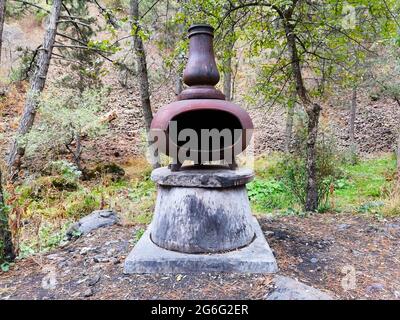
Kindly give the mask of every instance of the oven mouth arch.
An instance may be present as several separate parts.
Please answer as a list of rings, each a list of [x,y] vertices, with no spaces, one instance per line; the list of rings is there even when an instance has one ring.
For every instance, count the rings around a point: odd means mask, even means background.
[[[188,129],[194,134],[195,132],[197,139],[197,147],[189,149],[193,152],[209,153],[214,153],[232,149],[237,144],[242,142],[244,129],[240,120],[236,115],[227,111],[213,108],[203,109],[187,110],[183,112],[179,113],[172,117],[168,124],[166,132],[170,144],[178,148],[184,148],[189,139],[179,141],[179,135],[183,130]],[[213,146],[212,143],[218,143],[217,147]],[[206,145],[210,147],[206,149],[202,147]],[[176,130],[176,132],[171,132],[171,129]]]

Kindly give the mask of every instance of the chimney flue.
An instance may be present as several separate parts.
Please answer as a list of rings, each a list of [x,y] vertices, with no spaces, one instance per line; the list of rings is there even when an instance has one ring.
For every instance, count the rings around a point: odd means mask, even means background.
[[[210,25],[204,24],[198,24],[190,27],[188,31],[189,43],[189,58],[183,76],[184,83],[190,87],[186,89],[178,96],[178,100],[195,99],[214,99],[225,100],[224,94],[214,87],[219,81],[220,77],[215,60],[213,45],[214,29]]]

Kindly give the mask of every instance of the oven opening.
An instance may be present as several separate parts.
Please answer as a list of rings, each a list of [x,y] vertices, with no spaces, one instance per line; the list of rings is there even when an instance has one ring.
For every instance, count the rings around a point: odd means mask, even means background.
[[[229,112],[211,109],[195,110],[181,113],[172,118],[169,124],[168,130],[168,134],[172,142],[180,148],[184,145],[194,151],[209,152],[213,152],[229,148],[241,139],[242,131],[242,127],[238,118]]]

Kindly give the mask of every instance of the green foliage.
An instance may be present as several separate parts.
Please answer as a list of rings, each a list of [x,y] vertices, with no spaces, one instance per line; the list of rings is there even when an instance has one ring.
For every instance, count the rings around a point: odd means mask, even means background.
[[[94,210],[98,209],[100,206],[100,199],[97,195],[93,195],[89,190],[84,189],[76,193],[67,196],[65,205],[65,211],[67,216],[72,217],[81,217],[88,214]]]
[[[372,100],[378,100],[382,97],[387,97],[396,101],[400,105],[400,46],[388,44],[384,46],[379,46],[381,53],[378,57],[374,56],[369,59],[369,77],[366,82],[371,88],[370,96]]]
[[[293,203],[293,199],[282,181],[278,181],[274,179],[268,180],[262,180],[256,179],[247,185],[249,199],[253,202],[257,211],[262,210],[268,212],[279,209],[285,209]]]
[[[26,145],[26,156],[35,157],[46,155],[47,160],[53,160],[57,153],[64,151],[70,151],[73,144],[77,145],[77,138],[85,135],[88,139],[97,137],[105,133],[106,126],[101,120],[101,112],[105,102],[106,90],[86,89],[80,94],[72,90],[58,90],[54,88],[41,98],[38,112],[40,120],[36,122],[31,132],[24,137],[20,142]],[[65,150],[67,145],[70,150]],[[75,151],[79,154],[79,149]]]
[[[125,172],[123,168],[114,163],[107,163],[103,164],[99,164],[97,165],[92,169],[86,169],[85,172],[85,179],[93,179],[98,178],[104,176],[110,176],[113,181],[117,181],[123,178],[125,174]]]
[[[37,236],[27,239],[21,243],[18,258],[20,259],[25,258],[38,252],[47,252],[57,247],[66,241],[66,233],[71,223],[64,223],[60,228],[50,222],[46,222],[39,227]]]
[[[377,217],[386,216],[397,216],[400,212],[400,197],[395,193],[391,193],[395,177],[396,161],[394,157],[386,155],[380,158],[361,160],[357,165],[352,165],[345,162],[336,161],[338,175],[330,185],[330,191],[328,195],[328,199],[319,206],[318,212],[332,211],[341,212],[339,211],[370,214]],[[292,190],[287,175],[287,170],[291,168],[284,154],[276,154],[269,157],[263,157],[256,160],[255,164],[256,180],[248,184],[249,196],[254,211],[260,213],[264,212],[268,213],[272,212],[281,215],[301,215],[305,214],[299,205],[299,201]],[[294,186],[302,190],[302,179],[304,175],[296,173],[293,168],[292,175],[300,181]],[[304,168],[304,162],[298,161],[298,169]]]
[[[333,138],[322,131],[316,144],[317,160],[316,165],[317,181],[317,185],[319,204],[321,210],[327,207],[329,197],[333,189],[334,183],[344,175],[337,165],[340,160],[339,153],[335,146],[335,142]],[[294,150],[289,154],[285,155],[279,165],[282,171],[282,179],[287,187],[296,199],[298,203],[304,206],[306,202],[307,179],[306,160],[306,135],[303,127],[297,129],[297,143]]]
[[[55,56],[51,59],[69,71],[58,79],[58,83],[59,87],[77,90],[81,92],[88,88],[99,88],[102,84],[102,77],[108,73],[107,69],[104,65],[105,60],[110,55],[116,52],[119,49],[107,39],[96,39],[98,32],[103,31],[107,26],[100,25],[98,18],[91,15],[89,11],[90,1],[74,0],[64,1],[64,5],[68,8],[69,13],[74,16],[78,16],[82,24],[77,28],[73,23],[62,23],[58,25],[58,31],[65,36],[58,37],[67,46],[57,48],[57,52],[58,56]],[[112,36],[114,36],[110,29]]]
[[[357,212],[362,213],[374,213],[372,214],[380,213],[381,208],[384,206],[384,202],[382,201],[371,201],[373,202],[368,202],[361,205],[357,210]]]
[[[81,177],[82,173],[76,166],[76,165],[65,160],[60,160],[52,162],[51,161],[50,166],[49,165],[52,175],[56,174],[60,175],[65,179],[71,181],[77,181]]]
[[[105,176],[97,177],[95,181],[90,182],[79,180],[78,176],[74,176],[75,167],[70,164],[63,162],[52,167],[52,176],[45,176],[27,181],[15,190],[16,198],[10,209],[20,207],[21,218],[23,222],[19,235],[19,257],[23,258],[38,252],[49,250],[56,247],[64,241],[66,231],[70,224],[93,211],[102,208],[111,208],[120,214],[123,224],[145,225],[151,222],[156,190],[154,183],[149,178],[150,171],[146,170],[132,180],[122,177],[115,181]],[[76,188],[72,189],[60,186],[54,181],[62,181],[70,184],[73,178]]]
[[[0,265],[0,270],[3,272],[8,272],[10,269],[11,264],[9,262],[5,262]]]
[[[9,78],[10,82],[18,82],[20,81],[29,79],[32,73],[34,64],[34,52],[27,48],[18,47],[20,48],[17,48],[17,52],[19,52],[19,58],[17,66],[15,66],[11,67]]]
[[[145,231],[145,229],[143,228],[138,228],[140,229],[136,230],[134,238],[136,243],[137,242],[138,242],[143,235]]]
[[[127,9],[129,5],[129,0],[106,0],[104,1],[103,1],[109,10],[119,12],[119,11],[123,11]]]
[[[365,203],[380,201],[380,199],[384,199],[392,188],[393,180],[396,170],[396,160],[391,156],[383,156],[383,157],[361,161],[355,165],[348,164],[346,163],[342,165],[343,175],[343,179],[339,180],[343,182],[343,185],[335,186],[335,204],[345,210],[356,210]]]

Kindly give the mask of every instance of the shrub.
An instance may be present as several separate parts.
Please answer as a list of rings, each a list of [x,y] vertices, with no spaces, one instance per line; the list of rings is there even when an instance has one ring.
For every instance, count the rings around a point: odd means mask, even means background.
[[[67,180],[74,181],[76,181],[81,177],[82,173],[77,167],[76,165],[65,160],[58,160],[60,161],[55,161],[51,163],[49,167],[51,171],[51,174],[56,174],[60,175]]]
[[[382,214],[386,216],[400,216],[400,194],[397,192],[393,192],[388,198],[385,202],[383,207],[382,208]]]
[[[67,216],[72,217],[81,217],[88,214],[93,211],[100,208],[100,198],[87,191],[82,191],[82,192],[71,194],[71,196],[67,198],[65,208],[66,206],[66,212]]]
[[[117,181],[123,178],[125,174],[125,170],[116,164],[114,163],[107,163],[105,164],[101,164],[97,165],[94,169],[86,169],[84,173],[84,179],[90,180],[92,179],[99,178],[103,176],[110,176],[112,181]]]
[[[10,71],[9,80],[12,82],[18,82],[20,81],[29,79],[33,71],[31,67],[35,64],[31,61],[35,58],[34,56],[34,52],[27,48],[18,47],[16,51],[19,52],[19,61],[16,67],[12,67]]]
[[[316,148],[317,152],[317,162],[316,164],[319,205],[321,209],[327,207],[329,196],[333,193],[335,181],[344,175],[339,168],[340,159],[338,150],[335,147],[335,141],[328,135],[322,133],[319,137]],[[297,144],[292,153],[285,155],[279,165],[281,167],[282,179],[299,204],[304,207],[306,202],[307,182],[306,157],[306,135],[303,129],[297,132]]]
[[[76,92],[76,90],[51,88],[47,94],[42,96],[40,102],[38,111],[39,121],[37,121],[31,131],[22,138],[20,143],[26,146],[26,157],[41,157],[47,160],[53,160],[57,154],[68,152],[72,156],[75,166],[80,170],[81,159],[84,148],[82,141],[95,138],[105,133],[106,125],[101,117],[101,113],[105,100],[106,90],[87,89],[82,92]],[[65,163],[58,163],[59,168],[66,172],[74,170]]]

